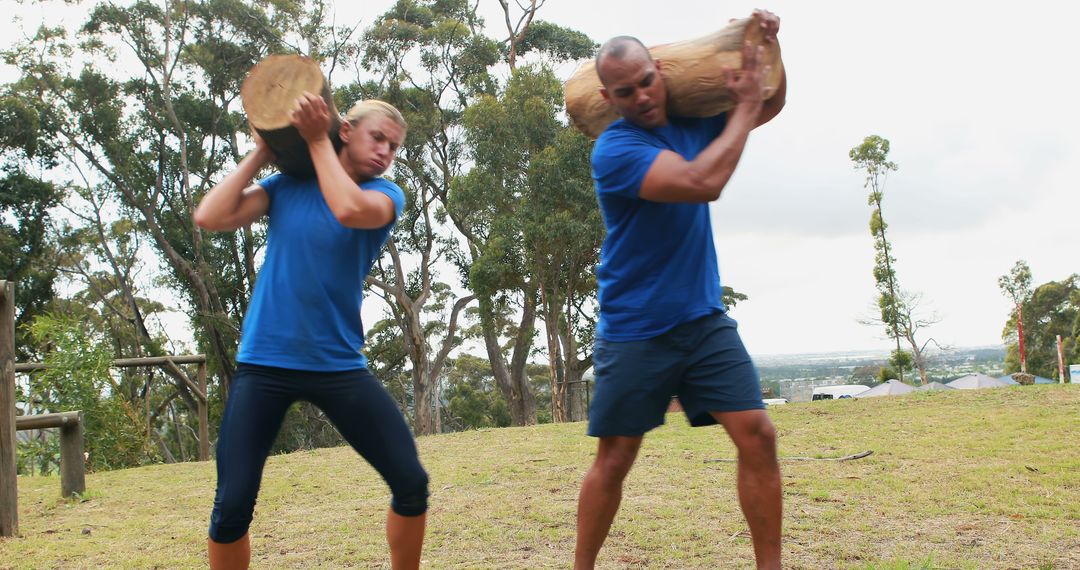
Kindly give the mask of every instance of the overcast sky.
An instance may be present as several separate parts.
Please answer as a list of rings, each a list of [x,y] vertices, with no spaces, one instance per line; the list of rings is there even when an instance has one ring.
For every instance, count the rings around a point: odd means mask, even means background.
[[[781,16],[780,41],[789,80],[787,106],[775,120],[754,132],[734,177],[712,210],[722,281],[751,297],[733,311],[749,351],[757,355],[889,348],[878,329],[859,324],[874,302],[873,253],[863,176],[852,168],[847,152],[872,133],[889,139],[899,171],[888,177],[883,210],[897,258],[898,280],[904,289],[923,293],[927,311],[936,312],[942,320],[926,332],[945,345],[964,346],[997,344],[1010,308],[996,282],[1019,258],[1028,261],[1038,285],[1080,271],[1080,193],[1072,176],[1080,165],[1080,107],[1073,101],[1080,85],[1073,63],[1080,50],[1074,31],[1080,10],[1073,2],[980,3],[912,1],[903,2],[847,1],[811,2],[776,1],[766,7]],[[537,17],[580,30],[599,42],[617,34],[635,35],[648,45],[696,38],[723,26],[729,18],[747,16],[758,4],[709,0],[548,0]],[[341,1],[336,21],[369,23],[393,1]],[[493,35],[505,35],[497,0],[479,0]],[[41,19],[42,8],[5,0],[2,4],[29,23]]]

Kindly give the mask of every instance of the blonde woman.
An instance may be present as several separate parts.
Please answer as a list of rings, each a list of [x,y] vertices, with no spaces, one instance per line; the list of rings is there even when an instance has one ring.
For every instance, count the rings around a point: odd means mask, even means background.
[[[304,179],[275,174],[252,184],[253,177],[274,159],[267,145],[257,137],[255,150],[205,196],[193,215],[196,225],[211,231],[233,231],[268,215],[266,256],[244,319],[235,377],[232,381],[216,450],[218,479],[207,547],[212,570],[247,568],[250,560],[250,541],[248,533],[264,464],[290,404],[303,399],[320,407],[350,445],[377,470],[389,486],[392,496],[386,527],[393,569],[418,568],[426,519],[428,479],[405,419],[382,385],[367,368],[367,360],[360,350],[365,340],[360,316],[363,282],[404,207],[405,195],[397,185],[379,176],[389,168],[406,135],[407,124],[397,109],[383,101],[360,101],[349,111],[340,129],[341,149],[336,152],[327,134],[330,123],[329,111],[322,98],[306,93],[297,102],[290,119],[308,145],[317,176]]]

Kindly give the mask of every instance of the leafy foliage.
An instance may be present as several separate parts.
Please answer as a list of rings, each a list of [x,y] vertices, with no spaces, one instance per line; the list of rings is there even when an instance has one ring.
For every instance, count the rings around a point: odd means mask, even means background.
[[[38,316],[31,327],[32,338],[42,346],[47,367],[32,376],[29,391],[30,401],[39,401],[40,412],[83,411],[84,445],[88,468],[101,470],[140,465],[159,459],[147,440],[146,420],[131,405],[119,380],[110,373],[111,354],[108,338],[75,314],[49,314]],[[42,459],[42,468],[52,463],[58,465],[57,449],[50,448]]]
[[[466,354],[455,358],[448,372],[446,397],[448,414],[460,429],[474,429],[488,427],[505,427],[511,424],[509,408],[496,388],[489,361]]]
[[[517,47],[518,56],[522,56],[532,52],[539,52],[548,55],[557,61],[577,60],[591,57],[595,54],[598,44],[581,32],[542,20],[534,20],[527,29]]]
[[[1062,280],[1047,282],[1035,288],[1027,299],[1022,302],[1023,321],[1026,343],[1027,369],[1030,374],[1057,379],[1058,369],[1057,335],[1062,336],[1064,355],[1075,354],[1077,343],[1076,324],[1080,318],[1080,275],[1074,274]],[[1017,316],[1015,311],[1006,323],[1001,336],[1009,342],[1005,359],[1006,373],[1012,373],[1020,370],[1019,348],[1017,340]]]

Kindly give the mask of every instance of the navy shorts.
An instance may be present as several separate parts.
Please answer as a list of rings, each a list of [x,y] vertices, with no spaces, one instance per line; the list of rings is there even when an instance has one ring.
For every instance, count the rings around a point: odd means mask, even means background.
[[[680,325],[657,337],[639,341],[615,342],[596,339],[593,356],[595,380],[594,396],[590,406],[588,434],[592,436],[639,436],[664,423],[665,414],[673,396],[677,396],[692,426],[705,426],[717,423],[710,413],[764,409],[758,373],[738,334],[736,322],[724,313],[716,313]]]

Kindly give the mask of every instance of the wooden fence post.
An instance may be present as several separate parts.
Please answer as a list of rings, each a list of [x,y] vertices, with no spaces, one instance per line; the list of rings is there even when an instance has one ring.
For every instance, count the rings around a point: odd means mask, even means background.
[[[85,491],[84,423],[81,410],[75,422],[66,423],[61,426],[60,451],[61,489],[63,497],[70,497],[76,493],[83,494]]]
[[[0,536],[12,537],[18,534],[17,483],[15,412],[14,293],[14,283],[7,281],[0,281]]]
[[[209,435],[207,376],[207,365],[205,361],[198,364],[197,371],[197,376],[198,386],[201,393],[197,399],[199,422],[199,447],[198,456],[200,461],[205,461],[209,460]]]
[[[20,416],[16,420],[16,430],[26,430],[59,428],[61,432],[60,441],[60,467],[62,496],[69,497],[76,493],[85,493],[85,471],[83,415],[80,410],[67,412]]]

